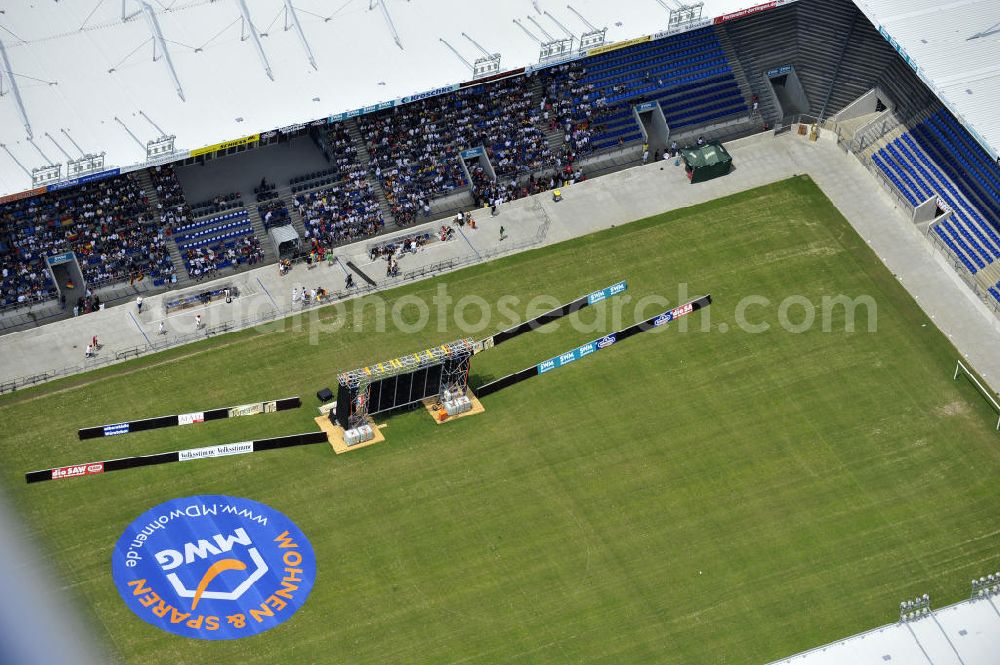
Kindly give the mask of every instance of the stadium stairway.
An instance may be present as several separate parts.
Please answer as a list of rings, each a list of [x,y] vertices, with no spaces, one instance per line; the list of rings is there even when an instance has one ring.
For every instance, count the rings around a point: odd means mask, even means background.
[[[811,115],[818,115],[825,99],[832,92],[831,85],[835,83],[849,37],[853,32],[859,11],[853,4],[834,1],[806,3],[802,6],[796,6],[797,31],[799,48],[795,68],[807,98]],[[846,104],[861,95],[864,91],[852,95],[845,95]],[[836,103],[828,103],[827,111],[832,112],[840,108]]]
[[[293,220],[291,224],[301,238],[305,239],[305,227],[301,215],[296,211],[295,200],[295,196],[292,192],[290,187],[285,186],[277,188],[277,192],[280,198],[284,203],[289,212],[290,219]],[[262,244],[266,238],[267,243],[272,252],[274,247],[270,247],[271,243],[266,235],[262,236]],[[306,190],[300,193],[305,193],[312,190]],[[322,188],[321,186],[312,189]]]
[[[735,47],[725,30],[718,28],[715,32],[724,53],[732,69],[733,74],[747,104],[752,107],[751,102],[753,95],[758,94],[759,107],[758,114],[760,120],[765,120],[777,114],[771,96],[762,94],[751,86],[750,81]]]
[[[260,243],[263,254],[263,263],[277,262],[277,255],[270,239],[265,229],[263,221],[260,215],[256,204],[250,204],[246,209],[255,235]],[[283,188],[283,194],[278,194],[290,212],[294,210],[294,202],[289,202],[290,190],[287,186]],[[254,201],[254,196],[243,193],[244,201]],[[298,229],[301,237],[302,230]]]
[[[182,288],[186,286],[192,281],[186,269],[182,254],[177,246],[176,242],[167,242],[168,250],[175,268],[176,282],[175,288]]]
[[[565,144],[563,128],[557,124],[555,129],[549,130],[544,120],[539,119],[539,128],[545,136],[553,155],[561,155]],[[545,92],[540,77],[536,76],[532,84],[532,97],[534,108],[539,109]]]
[[[159,210],[160,201],[155,187],[150,177],[148,169],[139,169],[135,174],[141,186],[143,191],[149,200],[150,208],[154,211]]]
[[[135,173],[149,201],[150,209],[158,220],[161,202],[157,193],[156,188],[151,179],[148,169],[139,169]],[[182,288],[191,282],[184,264],[183,258],[175,242],[168,240],[166,244],[173,264],[176,277],[175,288]]]
[[[363,137],[356,119],[352,118],[346,121],[348,132],[357,151],[359,161],[365,170],[367,180],[379,204],[385,226],[383,232],[388,232],[400,228],[395,220],[387,198],[381,184],[375,176],[370,153]]]
[[[899,108],[900,99],[892,91],[881,84],[882,74],[898,56],[862,13],[858,12],[853,26],[849,45],[845,50],[837,73],[837,77],[830,89],[830,97],[826,105],[825,116],[830,117],[875,86],[879,84]]]
[[[772,127],[781,121],[781,113],[766,75],[768,69],[796,63],[797,53],[795,3],[734,21],[722,23],[716,30],[720,40],[731,49],[740,63],[751,92],[759,96],[762,119]]]
[[[827,112],[831,105],[838,110],[845,106],[862,93],[854,94],[854,90],[844,86],[838,86],[838,82],[846,55],[851,47],[852,38],[858,26],[861,16],[860,12],[854,15],[847,37],[842,45],[825,95],[819,104],[816,114],[818,118],[823,119],[827,117]]]

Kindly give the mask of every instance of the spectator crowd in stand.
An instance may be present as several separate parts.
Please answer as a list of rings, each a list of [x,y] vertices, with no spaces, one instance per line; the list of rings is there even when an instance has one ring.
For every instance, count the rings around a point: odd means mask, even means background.
[[[607,97],[592,84],[584,82],[587,70],[580,62],[561,64],[542,73],[546,92],[542,102],[543,120],[551,131],[558,129],[563,133],[564,162],[571,152],[576,156],[585,156],[593,151],[592,139],[604,129],[603,121],[616,110],[608,106]]]
[[[150,178],[156,190],[158,201],[158,212],[161,225],[169,236],[173,229],[186,224],[191,218],[191,210],[185,200],[182,187],[171,165],[161,165],[149,169]]]
[[[337,171],[344,178],[359,165],[356,149],[348,131],[342,123],[338,123],[330,128],[325,135],[324,150],[327,160]]]
[[[380,205],[368,178],[373,175],[381,186],[396,224],[405,225],[429,217],[435,200],[468,186],[477,206],[492,206],[584,179],[579,159],[614,141],[622,112],[644,96],[671,87],[670,71],[651,57],[644,70],[628,76],[612,76],[606,64],[580,61],[558,65],[538,73],[479,84],[356,118],[357,126],[370,158],[369,171],[362,165],[348,123],[309,127],[309,134],[330,168],[292,180],[295,212],[302,219],[306,238],[316,251],[379,233],[384,227]],[[150,278],[171,281],[174,269],[165,242],[172,231],[201,218],[244,207],[240,194],[228,193],[189,207],[173,167],[166,165],[148,169],[160,205],[154,211],[135,176],[126,175],[0,205],[0,306],[50,299],[56,293],[43,257],[72,249],[78,255],[88,285]],[[193,277],[201,279],[227,265],[258,262],[262,256],[259,242],[252,234],[182,252]],[[257,189],[258,209],[266,229],[290,223],[292,218],[274,184],[263,180]],[[463,166],[461,152],[482,146],[490,162],[473,157]],[[558,150],[552,150],[547,135],[557,135]],[[602,140],[608,125],[614,131]]]
[[[584,177],[575,162],[579,154],[588,147],[593,120],[574,120],[571,94],[584,95],[588,116],[597,115],[602,107],[601,99],[592,99],[592,86],[574,85],[572,92],[561,96],[557,83],[551,80],[551,91],[538,103],[533,93],[535,78],[526,76],[483,84],[447,95],[418,101],[389,111],[359,118],[359,125],[370,155],[374,174],[382,184],[396,223],[404,225],[429,216],[432,200],[468,183],[477,206],[488,206],[534,194]],[[493,170],[489,175],[475,157],[466,164],[472,182],[465,183],[459,159],[462,151],[483,146]],[[564,132],[564,145],[560,154],[553,154],[544,130]],[[560,74],[576,80],[584,74],[567,69]]]
[[[550,156],[547,142],[537,125],[532,100],[532,80],[524,76],[464,89],[448,95],[422,100],[382,113],[359,117],[359,125],[371,156],[374,173],[383,186],[394,218],[399,225],[415,222],[420,214],[429,215],[431,200],[466,185],[459,159],[462,150],[480,146],[486,149],[499,175],[509,178],[543,166]]]
[[[44,261],[45,257],[69,251],[76,252],[84,278],[91,287],[127,280],[133,282],[151,278],[169,278],[174,269],[167,248],[163,229],[150,209],[147,195],[133,175],[124,175],[0,205],[0,274],[3,280],[1,293],[4,306],[48,299],[56,293]]]
[[[363,169],[356,168],[346,181],[312,192],[300,194],[295,197],[295,207],[302,219],[306,238],[314,248],[323,247],[327,249],[361,238],[377,234],[385,226],[379,203],[375,198],[367,181]]]
[[[188,266],[189,275],[194,279],[199,281],[203,279],[217,277],[219,271],[228,267],[235,269],[240,265],[254,265],[263,260],[263,251],[259,241],[254,234],[226,242],[221,242],[204,248],[188,249],[185,256],[185,260]]]

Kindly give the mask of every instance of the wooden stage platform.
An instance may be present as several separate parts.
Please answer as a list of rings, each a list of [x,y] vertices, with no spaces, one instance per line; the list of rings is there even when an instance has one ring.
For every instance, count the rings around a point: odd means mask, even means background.
[[[370,423],[374,432],[374,438],[368,441],[350,446],[345,443],[344,429],[331,421],[328,414],[330,409],[326,407],[326,413],[314,419],[318,427],[326,434],[331,447],[337,455],[370,446],[386,441],[380,427],[371,420]],[[447,416],[439,400],[435,399],[423,400],[423,407],[437,425],[448,423],[466,417],[483,413],[485,409],[482,404],[469,390],[467,395],[472,403],[472,409],[457,416]]]

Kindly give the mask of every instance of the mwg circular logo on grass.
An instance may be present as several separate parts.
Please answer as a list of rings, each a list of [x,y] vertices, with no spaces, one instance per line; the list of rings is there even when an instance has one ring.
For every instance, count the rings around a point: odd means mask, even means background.
[[[113,552],[113,579],[126,605],[143,620],[166,631],[186,637],[211,640],[235,639],[261,633],[288,620],[306,601],[316,577],[316,560],[310,543],[296,525],[283,514],[263,504],[248,499],[218,495],[205,495],[175,499],[161,504],[141,515],[125,529]]]

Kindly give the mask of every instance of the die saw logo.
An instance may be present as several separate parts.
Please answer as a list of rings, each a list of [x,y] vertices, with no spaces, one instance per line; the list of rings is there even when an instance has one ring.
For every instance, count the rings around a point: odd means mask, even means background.
[[[166,631],[186,637],[211,640],[235,639],[261,633],[286,621],[305,603],[317,576],[314,552],[304,534],[283,514],[263,504],[247,499],[217,495],[204,495],[172,500],[151,509],[133,522],[120,537],[113,555],[113,579],[126,605],[143,620]]]

